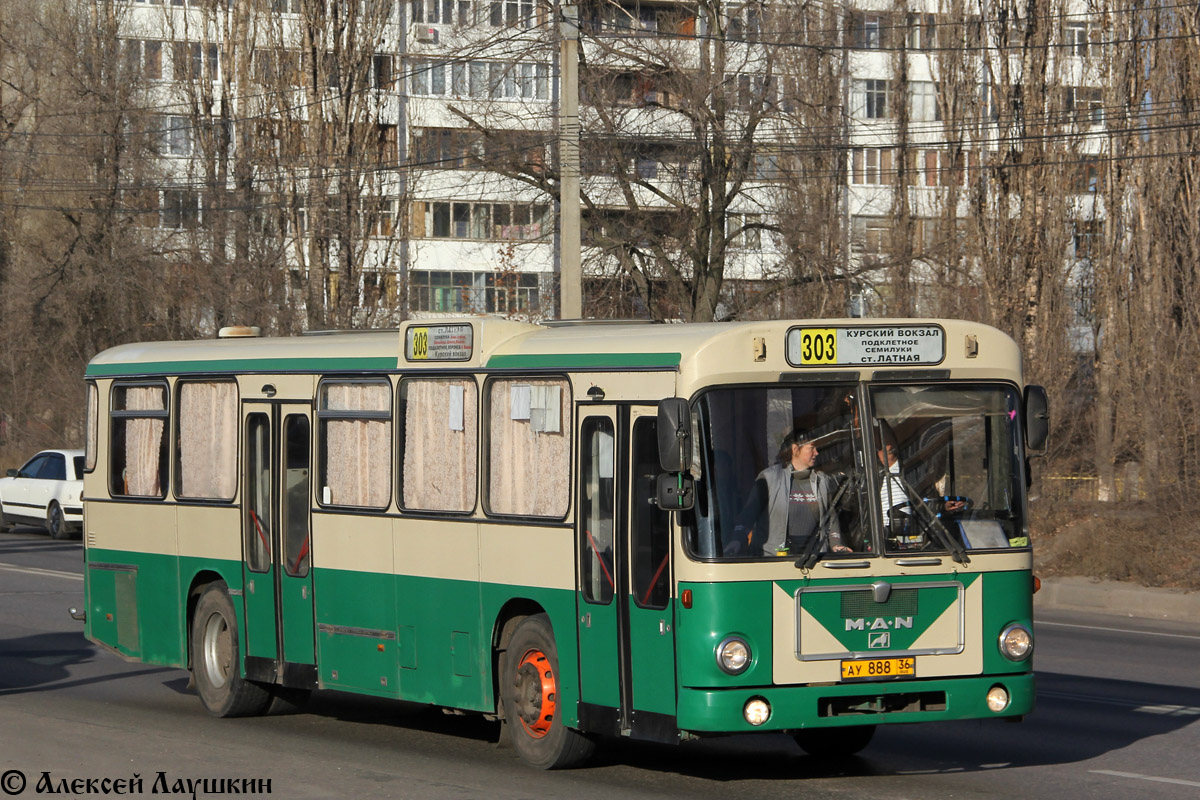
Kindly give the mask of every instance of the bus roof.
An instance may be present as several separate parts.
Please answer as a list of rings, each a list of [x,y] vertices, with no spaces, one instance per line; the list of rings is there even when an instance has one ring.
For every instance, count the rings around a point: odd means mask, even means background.
[[[764,373],[846,370],[948,369],[1020,382],[1019,349],[1010,337],[984,324],[955,320],[895,319],[782,320],[694,324],[665,324],[592,322],[531,324],[490,317],[409,320],[397,330],[297,336],[138,343],[118,346],[98,354],[87,367],[88,377],[239,373],[333,373],[426,368],[455,369],[590,371],[674,371],[709,382],[724,374],[728,380],[762,380]],[[801,349],[802,336],[823,338],[839,354],[805,362]]]

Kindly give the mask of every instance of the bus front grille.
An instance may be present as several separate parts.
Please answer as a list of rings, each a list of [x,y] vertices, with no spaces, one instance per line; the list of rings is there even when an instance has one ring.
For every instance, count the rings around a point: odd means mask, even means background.
[[[882,714],[904,712],[946,711],[946,699],[944,691],[924,691],[903,693],[829,697],[821,697],[818,701],[818,716],[827,717]]]

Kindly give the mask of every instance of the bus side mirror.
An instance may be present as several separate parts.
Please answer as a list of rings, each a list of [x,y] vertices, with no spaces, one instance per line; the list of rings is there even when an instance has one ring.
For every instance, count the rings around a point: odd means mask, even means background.
[[[663,472],[678,473],[686,471],[692,463],[691,420],[690,408],[684,398],[665,398],[658,403],[657,424],[658,448],[660,466]]]
[[[683,511],[690,510],[694,504],[694,481],[690,475],[682,472],[665,472],[658,474],[656,492],[656,499],[658,507],[665,511]]]
[[[1048,402],[1044,387],[1036,385],[1030,385],[1025,388],[1024,406],[1025,431],[1026,447],[1030,450],[1040,452],[1045,449],[1049,431]]]

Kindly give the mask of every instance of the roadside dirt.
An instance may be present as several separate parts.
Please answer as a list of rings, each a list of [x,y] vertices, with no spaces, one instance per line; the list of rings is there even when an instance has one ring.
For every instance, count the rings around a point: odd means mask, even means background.
[[[1200,590],[1200,506],[1167,510],[1142,503],[1056,502],[1042,500],[1031,503],[1031,531],[1033,536],[1035,573],[1040,577],[1063,575],[1090,577],[1135,583],[1145,586]]]

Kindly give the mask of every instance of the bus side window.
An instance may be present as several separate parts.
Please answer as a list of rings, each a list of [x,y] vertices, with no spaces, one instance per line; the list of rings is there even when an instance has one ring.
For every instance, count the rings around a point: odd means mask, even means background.
[[[640,607],[665,608],[670,596],[670,515],[655,503],[657,479],[659,471],[656,418],[644,417],[636,421],[633,433],[632,514],[632,557],[633,590],[635,601]]]
[[[271,530],[270,501],[271,481],[270,420],[265,413],[253,413],[246,418],[246,479],[243,528],[247,564],[252,571],[264,572],[271,566]]]
[[[580,541],[582,590],[585,601],[604,604],[610,603],[615,588],[615,571],[613,559],[614,513],[614,445],[613,422],[607,417],[593,417],[585,420],[581,428],[580,497],[581,519]]]
[[[166,384],[154,384],[115,385],[112,394],[112,425],[110,449],[110,492],[115,496],[129,496],[160,499],[165,496],[168,470],[168,444],[166,435],[168,416]]]
[[[288,575],[302,578],[308,574],[311,560],[309,535],[310,483],[309,455],[310,451],[310,427],[308,417],[301,415],[287,415],[284,426],[284,487],[282,511],[283,517],[284,548],[283,563]]]

